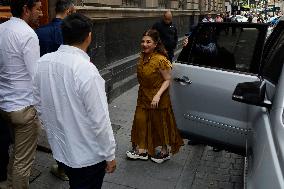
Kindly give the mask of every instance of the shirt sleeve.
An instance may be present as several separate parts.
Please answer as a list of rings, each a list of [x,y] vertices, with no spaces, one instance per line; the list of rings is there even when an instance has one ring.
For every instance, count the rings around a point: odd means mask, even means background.
[[[99,151],[98,152],[100,156],[104,157],[106,161],[112,161],[115,157],[115,148],[116,146],[113,133],[109,116],[108,105],[105,90],[105,83],[102,77],[97,73],[89,77],[88,80],[82,82],[79,88],[79,93],[82,98],[83,102],[89,118],[92,122],[96,135],[96,139],[99,146],[98,147]],[[99,72],[96,69],[95,72]]]
[[[27,69],[29,73],[33,80],[35,72],[36,68],[36,62],[39,60],[40,56],[40,51],[39,42],[38,38],[34,37],[30,37],[24,45],[23,55],[24,57],[24,61],[26,65]]]
[[[172,69],[172,65],[171,65],[170,61],[165,58],[161,58],[159,61],[158,68],[162,70],[167,70]]]
[[[35,106],[39,115],[41,115],[40,104],[41,103],[40,96],[39,86],[38,81],[39,81],[38,76],[36,73],[33,81],[33,90],[34,100],[33,98],[34,102],[33,103]]]

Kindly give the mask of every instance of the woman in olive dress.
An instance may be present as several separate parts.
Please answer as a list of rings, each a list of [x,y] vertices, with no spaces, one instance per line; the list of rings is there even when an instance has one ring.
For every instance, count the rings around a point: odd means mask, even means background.
[[[181,145],[183,145],[183,141],[177,129],[169,94],[169,88],[171,77],[171,70],[172,66],[167,57],[167,53],[160,39],[159,34],[156,30],[150,29],[144,33],[141,42],[141,47],[142,51],[140,57],[137,67],[137,77],[140,85],[139,87],[137,103],[131,134],[131,140],[133,148],[132,150],[126,152],[127,157],[131,159],[135,159],[148,160],[150,155],[151,160],[157,163],[161,163],[170,159],[170,152],[173,154],[177,153]],[[160,147],[160,148],[156,154],[156,150]]]

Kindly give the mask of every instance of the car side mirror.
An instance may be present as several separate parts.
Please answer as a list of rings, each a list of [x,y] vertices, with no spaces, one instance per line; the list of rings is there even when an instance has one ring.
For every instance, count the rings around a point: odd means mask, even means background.
[[[272,104],[270,101],[266,100],[265,99],[266,85],[265,81],[256,81],[254,82],[246,82],[237,84],[237,85],[233,93],[232,98],[233,100],[244,103],[254,105],[263,107],[270,108]]]

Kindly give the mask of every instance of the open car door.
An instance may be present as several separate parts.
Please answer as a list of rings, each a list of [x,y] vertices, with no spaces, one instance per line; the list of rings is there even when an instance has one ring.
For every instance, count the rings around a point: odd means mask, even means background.
[[[260,80],[257,76],[260,67],[261,57],[266,35],[267,25],[263,24],[229,23],[200,23],[194,30],[189,38],[189,43],[184,47],[177,60],[173,65],[172,83],[170,89],[172,104],[178,128],[185,138],[193,139],[203,143],[225,149],[236,153],[245,154],[247,136],[250,131],[248,124],[248,104],[240,103],[232,100],[232,95],[237,84],[245,82],[250,82]]]

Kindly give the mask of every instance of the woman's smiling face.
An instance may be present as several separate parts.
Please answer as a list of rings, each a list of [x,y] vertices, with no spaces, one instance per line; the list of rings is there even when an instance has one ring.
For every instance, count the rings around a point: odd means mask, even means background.
[[[157,45],[150,36],[143,36],[143,37],[141,41],[141,47],[143,52],[147,54],[150,53],[154,52],[155,49]]]

